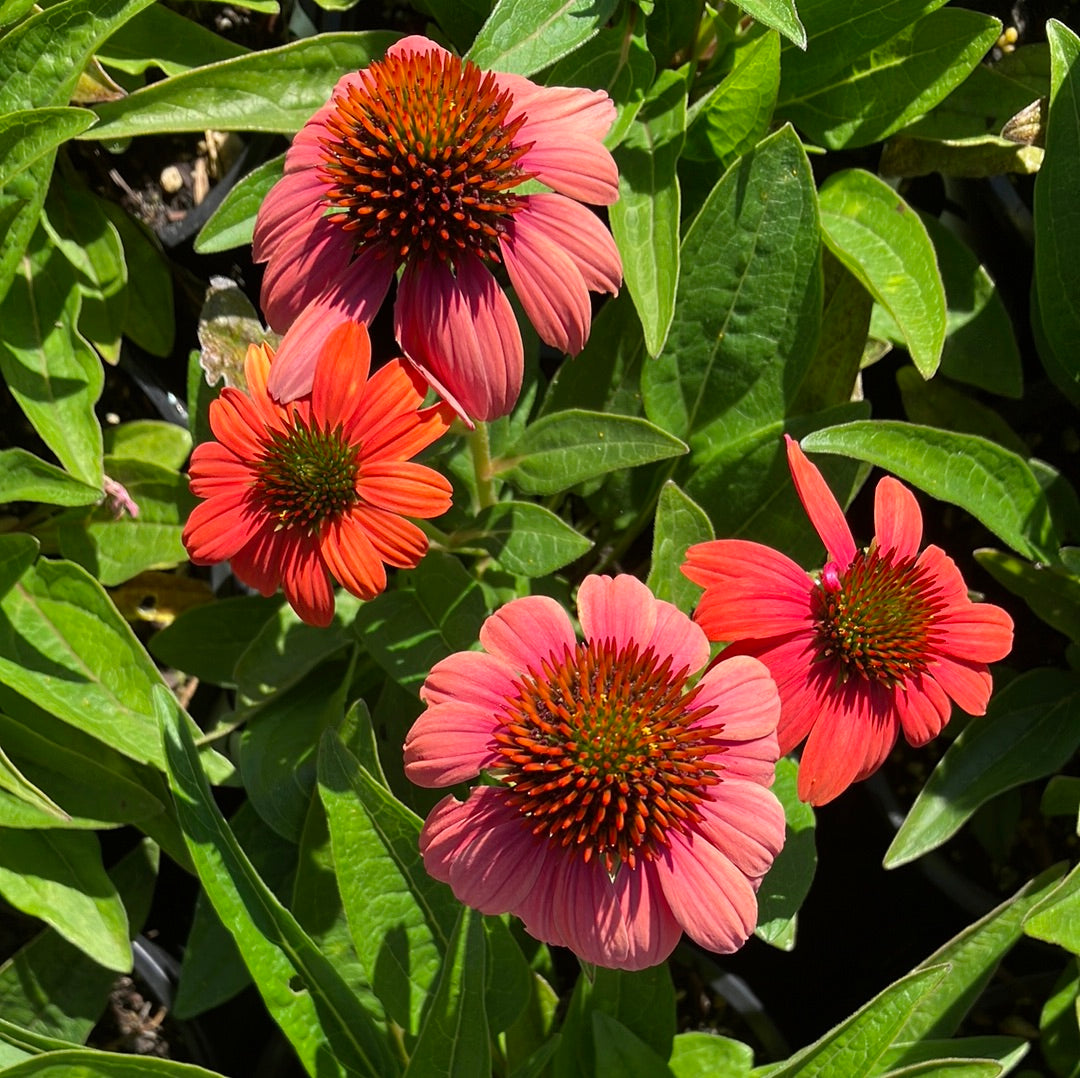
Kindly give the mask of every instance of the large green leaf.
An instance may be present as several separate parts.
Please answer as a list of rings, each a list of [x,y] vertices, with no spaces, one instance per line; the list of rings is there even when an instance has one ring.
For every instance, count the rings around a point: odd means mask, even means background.
[[[34,501],[52,505],[73,506],[91,505],[101,500],[102,492],[98,487],[82,482],[61,469],[44,461],[23,449],[14,448],[0,451],[0,498],[6,503],[21,501]]]
[[[990,549],[977,550],[975,556],[981,566],[1012,593],[1022,598],[1040,619],[1067,636],[1072,642],[1080,644],[1080,577],[1053,566],[1035,565],[1026,560],[1003,552]]]
[[[1051,54],[1051,95],[1046,134],[1046,157],[1036,180],[1034,198],[1035,246],[1034,291],[1037,297],[1037,312],[1033,315],[1041,329],[1040,349],[1045,367],[1057,385],[1076,403],[1080,403],[1080,364],[1075,346],[1080,325],[1080,271],[1073,255],[1080,240],[1080,227],[1074,211],[1080,197],[1080,177],[1074,163],[1080,158],[1080,38],[1062,23],[1052,19],[1046,24]]]
[[[804,92],[793,92],[782,79],[778,114],[791,121],[812,138],[831,149],[861,147],[882,139],[931,109],[965,79],[1000,34],[1001,23],[981,13],[951,7],[928,14],[900,30],[896,35]],[[840,26],[846,29],[846,17]]]
[[[1031,910],[1024,923],[1024,934],[1061,946],[1075,955],[1080,955],[1080,866],[1076,866],[1057,887]]]
[[[493,471],[524,493],[550,494],[607,473],[681,455],[686,452],[686,445],[659,426],[636,417],[571,409],[543,416],[528,426],[522,436],[492,464]]]
[[[489,553],[506,571],[531,578],[543,577],[561,568],[587,553],[594,544],[549,510],[533,502],[505,501],[485,509],[477,519],[475,528],[455,532],[452,538],[456,547],[478,546]]]
[[[786,126],[738,161],[717,184],[684,239],[675,316],[664,354],[644,366],[641,383],[647,417],[657,426],[688,441],[697,465],[732,445],[763,437],[778,438],[779,426],[814,353],[821,308],[821,276],[816,195],[809,165],[794,130]]]
[[[61,936],[106,968],[122,972],[128,971],[132,964],[127,918],[120,896],[102,866],[100,848],[96,836],[82,832],[58,830],[18,830],[0,827],[0,893],[10,904],[23,912],[42,919]]]
[[[728,1078],[747,1078],[753,1066],[753,1050],[746,1044],[718,1034],[692,1031],[678,1034],[675,1038],[669,1065],[675,1078],[714,1078],[721,1074]]]
[[[439,977],[460,907],[447,886],[427,876],[418,847],[421,821],[364,770],[333,734],[323,738],[319,758],[319,789],[328,820],[339,887],[356,951],[376,994],[392,1019],[413,1036],[419,1032],[428,994]]]
[[[1017,552],[1033,560],[1050,562],[1059,545],[1046,496],[1027,462],[1015,454],[980,437],[892,421],[852,422],[813,433],[802,440],[807,451],[844,454],[884,468],[935,497],[964,508]]]
[[[528,76],[562,58],[593,37],[608,20],[615,8],[615,0],[531,0],[526,7],[516,0],[498,0],[466,56],[481,67]]]
[[[93,409],[103,387],[101,361],[76,329],[80,306],[80,296],[73,269],[42,231],[38,231],[26,254],[21,258],[11,287],[0,304],[0,323],[5,328],[0,340],[0,369],[9,389],[46,444],[75,478],[100,489],[102,482],[102,446],[100,426]]]
[[[686,73],[669,71],[660,74],[614,156],[619,167],[619,200],[608,210],[612,233],[621,254],[625,281],[642,323],[647,351],[655,357],[663,348],[673,317],[679,270],[679,239],[680,197],[676,167],[683,144],[686,121]]]
[[[833,254],[857,277],[875,299],[887,309],[900,328],[913,361],[924,378],[932,377],[938,367],[946,334],[946,298],[934,246],[920,218],[892,188],[864,169],[852,169],[833,174],[820,188],[819,199],[823,237]]]
[[[224,1078],[217,1072],[213,1072],[196,1065],[144,1056],[135,1056],[82,1048],[49,1052],[6,1068],[1,1073],[7,1078]]]
[[[740,0],[738,7],[761,23],[778,31],[801,49],[807,48],[807,34],[793,0]]]
[[[291,44],[208,65],[156,82],[122,99],[97,106],[101,123],[85,137],[117,139],[136,135],[213,129],[275,132],[289,134],[296,132],[327,99],[342,73],[361,68],[381,57],[396,36],[384,31],[316,35]]]
[[[17,584],[0,601],[0,680],[54,715],[138,761],[163,765],[160,743],[153,717],[152,690],[163,683],[157,670],[100,585],[81,568],[65,561],[42,561],[25,572]]]
[[[96,121],[96,115],[88,109],[65,107],[52,107],[16,111],[0,116],[0,189],[8,184],[18,173],[65,141],[84,131]]]
[[[972,720],[948,749],[919,794],[885,856],[886,867],[900,866],[949,840],[982,804],[1004,791],[1061,769],[1080,745],[1080,727],[1068,719],[1080,703],[1080,681],[1073,674],[1051,669],[1038,669],[1019,676],[994,697],[985,716]]]
[[[341,978],[296,921],[267,888],[243,852],[215,804],[200,767],[198,755],[184,719],[165,689],[155,695],[155,712],[162,727],[169,776],[188,847],[203,886],[221,920],[233,934],[270,1013],[291,1042],[309,1074],[323,1076],[354,1074],[391,1078],[400,1070],[382,1034]]]

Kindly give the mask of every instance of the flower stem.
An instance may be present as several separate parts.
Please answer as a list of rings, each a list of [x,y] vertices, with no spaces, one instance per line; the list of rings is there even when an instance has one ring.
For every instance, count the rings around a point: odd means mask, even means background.
[[[485,422],[477,422],[475,429],[466,436],[472,455],[478,502],[481,510],[494,505],[496,501],[488,428]]]

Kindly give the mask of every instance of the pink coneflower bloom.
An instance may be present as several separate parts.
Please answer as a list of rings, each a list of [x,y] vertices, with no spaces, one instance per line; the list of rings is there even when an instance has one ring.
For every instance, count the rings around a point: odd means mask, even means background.
[[[486,72],[418,35],[392,45],[384,59],[340,79],[329,102],[304,125],[286,156],[285,173],[260,208],[254,235],[254,260],[267,262],[261,304],[272,328],[286,332],[269,388],[276,397],[287,400],[309,390],[313,369],[309,345],[345,317],[368,323],[379,309],[398,268],[403,267],[395,305],[395,332],[404,351],[463,416],[486,421],[510,412],[519,394],[523,372],[523,345],[514,312],[491,268],[503,266],[528,317],[545,341],[570,354],[582,350],[592,321],[588,290],[616,292],[621,282],[621,262],[608,230],[581,202],[607,205],[618,199],[617,168],[602,142],[616,113],[606,92],[536,85],[524,77]],[[526,180],[540,181],[549,191],[524,195],[514,190]]]
[[[551,597],[531,596],[512,601],[485,622],[479,638],[485,650],[456,653],[434,666],[420,693],[427,706],[405,740],[406,775],[422,787],[450,786],[485,773],[491,783],[474,788],[463,803],[448,795],[431,811],[419,839],[426,868],[463,902],[487,914],[513,912],[536,939],[570,948],[584,961],[608,967],[636,970],[662,962],[684,932],[714,952],[733,952],[745,942],[757,923],[756,887],[784,842],[784,811],[770,790],[778,752],[775,731],[779,707],[776,690],[763,665],[747,657],[694,678],[709,660],[708,641],[690,619],[631,576],[591,576],[579,588],[578,607],[584,642],[578,642],[568,614]]]
[[[200,444],[193,452],[189,471],[192,493],[205,500],[193,510],[182,535],[192,561],[204,565],[229,560],[236,577],[268,597],[281,585],[288,601],[304,621],[323,627],[331,622],[334,611],[333,579],[361,599],[370,599],[386,587],[385,565],[415,567],[429,546],[423,531],[403,517],[430,518],[444,513],[450,506],[451,484],[438,473],[409,459],[446,432],[454,414],[446,405],[420,410],[427,386],[403,360],[394,360],[369,377],[370,350],[365,326],[346,322],[322,341],[310,394],[287,405],[278,404],[266,389],[273,353],[268,345],[249,346],[245,366],[247,393],[228,386],[210,406],[209,419],[216,440]]]
[[[783,708],[777,735],[784,754],[805,740],[797,789],[802,800],[821,806],[878,769],[903,731],[908,743],[919,747],[937,735],[950,718],[952,700],[972,716],[984,714],[993,684],[986,664],[1003,658],[1012,647],[1012,620],[996,605],[971,602],[958,568],[939,547],[929,546],[920,552],[923,519],[913,494],[895,478],[883,477],[875,491],[875,538],[867,549],[857,548],[842,511],[820,473],[791,438],[787,438],[788,461],[799,498],[826,548],[827,560],[819,574],[811,576],[783,554],[757,543],[737,540],[712,541],[689,548],[683,573],[706,589],[694,616],[711,640],[736,642],[722,653],[720,667],[731,656],[755,656],[767,665],[777,683]]]

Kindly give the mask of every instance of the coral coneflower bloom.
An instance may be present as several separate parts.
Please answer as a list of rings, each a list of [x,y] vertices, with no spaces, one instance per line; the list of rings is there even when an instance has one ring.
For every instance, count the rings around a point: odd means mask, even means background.
[[[420,410],[427,386],[411,367],[396,359],[369,377],[370,350],[365,326],[348,322],[326,337],[317,360],[311,393],[285,406],[276,402],[266,389],[273,353],[267,345],[249,346],[245,366],[247,392],[227,386],[210,406],[209,421],[216,439],[195,448],[189,470],[192,493],[205,500],[193,510],[182,535],[192,561],[206,565],[228,560],[237,578],[268,596],[281,585],[290,604],[304,621],[324,627],[334,614],[333,579],[359,598],[370,599],[386,587],[385,564],[413,568],[427,550],[427,538],[407,517],[435,517],[449,509],[451,486],[442,475],[409,459],[444,434],[454,415],[446,404]]]
[[[736,642],[722,653],[720,668],[729,656],[754,655],[767,665],[777,683],[783,707],[778,732],[781,751],[787,753],[807,738],[801,757],[798,790],[801,799],[820,806],[878,769],[894,745],[901,729],[910,745],[920,746],[937,735],[949,719],[953,701],[972,716],[984,714],[993,685],[987,664],[1005,657],[1012,645],[1012,622],[1005,610],[990,604],[972,602],[956,564],[936,545],[921,551],[922,517],[914,495],[894,477],[883,477],[875,490],[875,538],[867,549],[857,548],[842,511],[820,473],[793,439],[787,438],[788,459],[798,495],[826,549],[828,559],[819,574],[811,576],[783,554],[754,542],[721,539],[690,547],[683,573],[706,589],[694,616],[711,640]]]
[[[390,47],[384,59],[340,79],[329,102],[304,125],[286,156],[285,174],[260,207],[254,235],[254,259],[267,262],[261,304],[272,328],[286,332],[269,385],[274,396],[287,400],[310,389],[313,367],[309,344],[346,317],[368,323],[378,310],[399,267],[404,267],[395,302],[395,331],[405,354],[420,366],[431,383],[467,417],[486,421],[510,412],[518,396],[523,374],[523,346],[515,315],[491,268],[502,265],[538,335],[563,351],[578,353],[588,337],[591,318],[589,290],[615,292],[621,283],[621,263],[610,233],[582,203],[609,204],[618,198],[617,166],[601,142],[614,119],[615,109],[606,92],[575,88],[541,87],[520,76],[484,72],[423,37],[413,35]],[[551,190],[524,195],[516,190],[526,180],[537,180]]]
[[[582,582],[577,603],[584,640],[579,643],[567,612],[553,599],[536,595],[512,601],[485,622],[479,638],[485,650],[457,653],[434,666],[420,693],[426,707],[405,742],[406,775],[422,787],[451,786],[484,772],[492,784],[475,787],[464,802],[448,795],[430,813],[419,839],[426,868],[463,902],[485,913],[513,912],[536,939],[570,948],[584,961],[612,968],[638,969],[657,964],[671,953],[683,931],[711,951],[730,952],[743,945],[757,923],[756,889],[784,841],[784,812],[770,789],[778,752],[775,731],[779,708],[775,687],[762,663],[746,657],[693,677],[709,660],[709,642],[690,619],[632,577],[592,576]]]

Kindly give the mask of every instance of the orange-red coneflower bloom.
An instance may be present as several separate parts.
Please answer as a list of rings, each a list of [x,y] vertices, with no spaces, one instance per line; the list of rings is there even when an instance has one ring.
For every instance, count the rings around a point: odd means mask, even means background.
[[[436,390],[470,419],[489,420],[510,412],[519,395],[523,374],[523,344],[514,311],[491,269],[503,267],[527,315],[545,341],[570,354],[582,350],[592,322],[589,291],[616,292],[622,280],[621,262],[609,231],[581,202],[606,205],[618,199],[618,169],[602,141],[615,117],[614,105],[603,90],[539,86],[521,76],[484,71],[423,37],[412,35],[393,45],[383,59],[340,79],[329,102],[306,123],[286,155],[285,173],[260,208],[254,234],[254,260],[268,263],[260,297],[270,326],[285,334],[269,387],[276,398],[289,399],[309,390],[313,369],[309,346],[346,317],[369,323],[380,307],[398,268],[403,268],[395,304],[395,332],[405,354],[419,365]],[[517,188],[532,179],[549,190],[522,194]]]
[[[409,460],[445,432],[454,415],[447,405],[420,409],[427,387],[423,379],[401,360],[393,360],[369,378],[370,350],[366,327],[350,321],[324,338],[316,361],[311,392],[290,404],[278,404],[266,389],[274,352],[266,345],[249,347],[245,366],[247,392],[227,386],[210,408],[209,420],[216,439],[195,447],[189,471],[192,492],[205,500],[192,511],[182,537],[193,562],[210,565],[228,559],[238,579],[268,596],[281,585],[290,604],[306,622],[324,627],[334,614],[333,580],[361,599],[370,599],[386,587],[385,564],[406,568],[415,566],[428,548],[424,533],[404,517],[431,518],[449,509],[451,484],[435,470]]]
[[[720,667],[731,656],[752,655],[764,662],[777,682],[782,706],[778,735],[781,752],[789,752],[806,739],[800,762],[798,790],[801,799],[820,806],[878,770],[902,731],[910,744],[920,746],[937,735],[950,718],[952,701],[972,715],[984,714],[993,685],[987,664],[1005,657],[1012,645],[1012,620],[996,605],[972,602],[957,566],[937,545],[921,550],[922,516],[913,494],[895,478],[883,477],[875,490],[875,538],[867,549],[857,548],[842,510],[820,474],[793,439],[787,438],[788,460],[798,495],[825,547],[828,561],[813,577],[784,555],[757,542],[716,540],[690,547],[683,573],[706,589],[694,616],[711,640],[735,642],[721,654]]]

